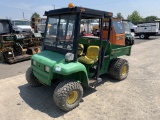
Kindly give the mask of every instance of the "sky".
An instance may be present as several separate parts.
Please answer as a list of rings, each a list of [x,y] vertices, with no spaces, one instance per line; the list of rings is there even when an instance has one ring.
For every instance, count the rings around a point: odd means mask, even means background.
[[[92,0],[2,0],[0,4],[0,18],[18,19],[22,19],[23,17],[23,12],[26,19],[30,19],[32,14],[35,12],[37,12],[42,18],[43,16],[45,11],[51,10],[55,7],[56,9],[64,7],[67,7],[69,3],[74,3],[75,6],[79,6],[96,9],[106,11],[111,12],[115,15],[114,16],[119,12],[121,12],[124,18],[128,18],[126,17],[131,14],[134,10],[137,10],[143,18],[151,15],[154,15],[160,17],[160,0],[98,0],[100,1],[96,0],[94,1]]]

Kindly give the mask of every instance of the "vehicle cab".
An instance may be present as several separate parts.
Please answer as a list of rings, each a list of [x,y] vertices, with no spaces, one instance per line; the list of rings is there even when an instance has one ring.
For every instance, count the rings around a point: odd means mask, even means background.
[[[131,32],[131,29],[129,28],[131,28],[128,20],[122,20],[123,26],[124,26],[125,34],[125,40],[126,38],[125,44],[128,45],[133,45],[134,43],[134,32]]]
[[[109,19],[109,24],[110,26],[111,22],[112,13],[103,11],[98,11],[86,8],[76,7],[74,8],[66,8],[48,11],[49,12],[45,12],[46,17],[47,15],[46,30],[43,43],[43,48],[42,52],[32,56],[32,66],[34,75],[43,83],[49,85],[53,82],[55,78],[68,77],[79,77],[79,76],[75,74],[85,74],[85,78],[86,80],[92,77],[97,74],[96,73],[97,67],[96,68],[95,68],[93,73],[89,71],[89,66],[94,63],[94,60],[90,59],[92,60],[90,62],[86,64],[79,61],[85,61],[86,59],[84,58],[80,60],[79,57],[83,54],[80,54],[81,49],[83,49],[85,54],[87,54],[87,49],[91,46],[98,46],[94,49],[96,49],[96,55],[95,53],[96,58],[99,57],[100,48],[103,37],[101,36],[92,36],[93,38],[89,36],[86,38],[80,34],[80,24],[84,21],[92,19],[100,19],[98,20],[102,22],[102,18],[104,17]],[[47,33],[48,25],[51,25],[49,34]],[[85,84],[84,85],[88,86],[88,81],[86,81],[81,83]],[[94,48],[91,49],[91,53],[95,52],[95,51],[92,51]],[[82,43],[84,47],[79,47]],[[96,66],[99,66],[98,65],[97,59],[96,62]],[[110,29],[108,29],[109,35],[110,33]],[[79,81],[83,81],[82,77]],[[106,46],[106,44],[104,44],[104,49]],[[107,39],[103,42],[105,43]],[[106,72],[105,70],[102,72]],[[103,53],[106,54],[106,52]]]
[[[112,25],[111,30],[110,41],[112,44],[121,45],[125,45],[125,30],[121,19],[116,18],[112,18]],[[106,39],[108,36],[109,20],[105,18],[104,20],[103,31],[103,39]],[[93,27],[93,33],[95,36],[99,36],[99,26],[100,28],[98,21],[95,25],[95,22],[94,25],[93,24],[94,23],[90,23],[90,24],[94,26],[91,27]]]
[[[30,21],[25,19],[22,20],[18,19],[16,20],[12,20],[11,23],[12,21],[12,26],[14,31],[20,33],[27,33],[32,32],[33,33],[34,32],[30,25]]]

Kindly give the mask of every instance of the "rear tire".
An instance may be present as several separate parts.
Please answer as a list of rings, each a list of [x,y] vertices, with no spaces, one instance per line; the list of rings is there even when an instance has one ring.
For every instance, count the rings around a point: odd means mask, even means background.
[[[29,67],[26,72],[26,79],[29,84],[34,87],[38,87],[43,85],[43,84],[39,82],[35,76],[34,77],[33,71],[31,67]]]
[[[141,39],[145,39],[146,35],[145,34],[141,34],[140,37]]]
[[[127,78],[129,70],[129,65],[128,61],[123,59],[117,58],[113,60],[112,60],[109,67],[109,71],[108,72],[111,77],[115,79],[120,81],[121,80],[125,80],[123,79]]]
[[[80,83],[79,83],[75,81],[71,81],[73,80],[67,81],[68,80],[64,81],[63,81],[59,83],[54,92],[53,99],[55,104],[61,109],[65,111],[69,111],[73,109],[79,105],[81,98],[82,100],[83,93],[83,89]]]

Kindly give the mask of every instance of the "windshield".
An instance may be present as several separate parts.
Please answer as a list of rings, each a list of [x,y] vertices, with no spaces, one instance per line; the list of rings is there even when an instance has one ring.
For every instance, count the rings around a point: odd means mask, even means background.
[[[29,21],[23,21],[18,20],[14,21],[15,25],[30,25]]]
[[[129,22],[125,21],[123,21],[123,25],[124,27],[125,33],[129,34],[130,32],[130,27]]]
[[[2,34],[7,33],[5,34],[10,33],[10,29],[9,25],[7,21],[0,21],[0,34]]]
[[[97,31],[98,33],[99,25],[99,19],[91,18],[93,19],[89,19],[85,18],[87,19],[81,19],[80,32],[81,35],[84,36],[94,36],[95,35],[96,36]]]
[[[130,27],[134,27],[135,25],[133,23],[129,22]]]
[[[46,36],[44,44],[50,46],[55,47],[53,48],[58,48],[66,50],[72,50],[73,45],[74,33],[74,29],[75,15],[62,15],[60,16],[49,17],[48,20],[48,26],[47,24],[48,28],[46,29],[50,28],[49,31],[50,32],[46,34]]]
[[[46,23],[46,19],[41,19],[41,22],[39,23],[45,24]]]
[[[125,32],[122,22],[117,20],[113,20],[113,25],[116,33],[119,34],[124,33]]]

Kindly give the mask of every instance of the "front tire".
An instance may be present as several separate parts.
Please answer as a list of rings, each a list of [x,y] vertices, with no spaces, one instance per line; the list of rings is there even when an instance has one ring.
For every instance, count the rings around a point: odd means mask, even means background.
[[[59,83],[54,92],[53,99],[56,105],[61,109],[65,111],[69,111],[73,109],[79,105],[81,98],[82,100],[83,93],[83,89],[80,83],[79,83],[75,81],[69,81],[65,80],[67,81],[63,81]]]
[[[115,79],[120,81],[125,79],[126,78],[127,78],[129,70],[129,65],[128,61],[120,58],[115,58],[117,59],[112,60],[109,67],[109,72],[108,72],[111,77]]]
[[[38,81],[36,77],[34,76],[33,71],[31,67],[29,67],[26,72],[26,79],[29,84],[34,87],[38,87],[43,85]]]

